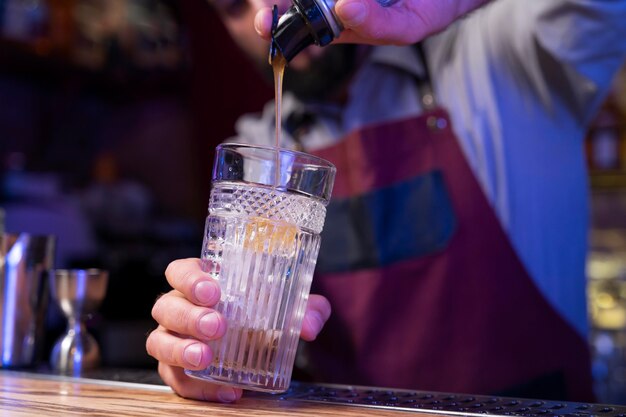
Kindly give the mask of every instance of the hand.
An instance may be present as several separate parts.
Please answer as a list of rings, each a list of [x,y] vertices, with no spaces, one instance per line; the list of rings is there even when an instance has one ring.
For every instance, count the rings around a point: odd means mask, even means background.
[[[434,33],[442,30],[455,20],[490,0],[399,0],[394,4],[388,7],[383,7],[374,0],[338,0],[335,6],[335,12],[343,24],[345,29],[335,42],[371,44],[375,45],[386,44],[402,45],[415,43]],[[270,39],[272,18],[270,8],[264,7],[259,10],[255,18],[255,27],[260,36],[266,39]]]
[[[188,377],[183,371],[184,368],[192,370],[201,370],[206,368],[212,360],[213,354],[206,342],[220,338],[225,334],[227,325],[225,318],[213,309],[220,299],[220,289],[218,283],[201,270],[199,258],[173,261],[166,270],[165,275],[173,290],[160,297],[153,306],[152,315],[159,325],[149,336],[146,343],[147,352],[159,361],[158,370],[163,381],[182,397],[210,401],[231,402],[241,398],[242,390],[220,385],[212,384]],[[307,341],[313,341],[330,315],[331,309],[327,299],[318,295],[310,295],[302,326],[301,338]]]

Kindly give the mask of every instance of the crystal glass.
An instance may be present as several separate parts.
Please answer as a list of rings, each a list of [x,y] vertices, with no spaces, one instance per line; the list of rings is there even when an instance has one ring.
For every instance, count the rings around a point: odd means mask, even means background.
[[[190,376],[258,391],[284,392],[289,385],[300,332],[320,243],[320,237],[336,171],[332,163],[308,154],[281,149],[240,144],[223,144],[218,147],[213,172],[213,181],[202,251],[203,268],[219,282],[221,289],[221,299],[216,308],[227,319],[228,329],[224,337],[210,344],[215,357],[207,369],[200,371],[186,371]]]

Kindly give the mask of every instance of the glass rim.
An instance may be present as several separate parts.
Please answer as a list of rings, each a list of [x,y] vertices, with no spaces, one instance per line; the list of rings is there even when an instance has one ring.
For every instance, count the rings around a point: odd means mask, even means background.
[[[321,200],[325,206],[329,203],[337,170],[334,164],[327,160],[312,154],[285,148],[244,143],[232,142],[225,142],[216,147],[212,176],[212,182],[241,182],[275,189],[279,192],[290,192]],[[248,161],[258,163],[244,164],[236,161]],[[225,157],[229,155],[239,155],[234,159]],[[275,169],[277,165],[281,168]]]
[[[319,161],[319,163],[313,163],[310,165],[337,170],[336,169],[335,165],[329,161],[325,159],[303,151],[294,150],[286,148],[264,145],[253,144],[234,142],[225,142],[220,144],[216,147],[216,151],[222,148],[243,148],[258,149],[266,151],[277,152],[281,154],[291,154],[315,161]]]

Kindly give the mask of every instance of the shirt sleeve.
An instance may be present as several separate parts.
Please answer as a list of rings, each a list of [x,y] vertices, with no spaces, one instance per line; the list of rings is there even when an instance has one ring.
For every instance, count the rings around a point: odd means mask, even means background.
[[[510,73],[519,87],[530,89],[537,97],[546,110],[552,110],[555,106],[566,107],[583,126],[590,121],[610,87],[613,76],[623,63],[626,55],[626,0],[497,0],[477,11],[458,23],[444,39],[449,45],[449,54],[463,45],[465,39],[473,39],[484,43],[492,69]]]
[[[538,287],[550,302],[583,336],[586,331],[586,312],[584,262],[587,251],[588,202],[587,175],[582,143],[587,126],[609,90],[613,76],[622,64],[626,53],[626,0],[494,0],[425,42],[426,54],[436,96],[440,103],[449,110],[453,126],[467,159],[517,252]]]

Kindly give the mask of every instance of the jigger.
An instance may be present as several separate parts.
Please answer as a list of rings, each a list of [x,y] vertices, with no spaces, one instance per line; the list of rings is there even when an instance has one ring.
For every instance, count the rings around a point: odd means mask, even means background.
[[[68,321],[67,331],[57,341],[52,350],[50,361],[53,370],[65,374],[78,375],[84,370],[92,369],[98,366],[100,361],[100,351],[97,343],[93,336],[88,333],[84,322],[97,310],[105,296],[108,279],[108,272],[98,269],[73,269],[69,270],[57,269],[50,277],[50,286],[51,298],[61,309]]]

